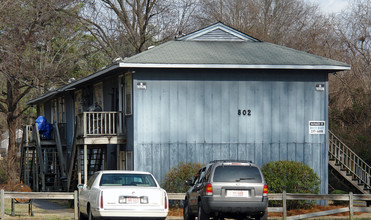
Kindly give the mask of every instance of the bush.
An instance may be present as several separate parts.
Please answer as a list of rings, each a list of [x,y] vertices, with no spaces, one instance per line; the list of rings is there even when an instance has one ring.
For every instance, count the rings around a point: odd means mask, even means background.
[[[203,166],[199,163],[185,163],[181,162],[178,166],[172,168],[164,177],[162,183],[162,188],[163,188],[169,193],[185,193],[188,189],[190,187],[185,184],[185,181],[193,178],[197,173],[199,169]]]
[[[262,166],[262,171],[266,180],[268,187],[270,193],[282,193],[284,190],[288,193],[308,193],[319,194],[320,180],[314,171],[306,164],[293,161],[277,161],[268,163]],[[301,201],[287,200],[287,209],[307,208],[311,208],[315,201]],[[282,201],[271,201],[271,206],[282,206]]]
[[[334,203],[332,204],[337,205],[346,205],[350,203],[347,201],[342,201],[336,200],[332,202]],[[335,190],[330,193],[331,194],[349,194],[345,191],[341,190]]]

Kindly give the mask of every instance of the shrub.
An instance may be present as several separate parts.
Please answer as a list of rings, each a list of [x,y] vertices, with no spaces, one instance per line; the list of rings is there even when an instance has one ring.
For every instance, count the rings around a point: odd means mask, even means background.
[[[188,189],[190,187],[185,184],[185,181],[193,178],[197,173],[199,169],[203,166],[199,163],[185,163],[181,162],[178,166],[172,168],[164,177],[162,183],[162,188],[163,188],[169,193],[185,193]]]
[[[334,203],[332,204],[337,205],[346,205],[350,203],[347,201],[342,201],[336,200],[332,202]],[[349,194],[345,191],[341,190],[335,190],[330,193],[331,194]]]
[[[262,166],[262,171],[265,177],[268,187],[270,193],[282,193],[284,190],[288,193],[311,193],[315,194],[319,193],[320,180],[314,171],[306,164],[293,161],[277,161],[268,163]],[[316,202],[312,201],[300,201],[289,200],[287,203],[287,209],[306,208],[310,208]],[[272,201],[270,205],[277,206],[282,206],[282,201]]]

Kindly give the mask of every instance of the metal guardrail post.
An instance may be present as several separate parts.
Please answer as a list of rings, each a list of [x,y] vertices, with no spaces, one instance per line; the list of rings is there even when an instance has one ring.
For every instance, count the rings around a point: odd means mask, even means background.
[[[4,189],[1,189],[0,197],[1,203],[1,219],[5,219],[4,208]]]

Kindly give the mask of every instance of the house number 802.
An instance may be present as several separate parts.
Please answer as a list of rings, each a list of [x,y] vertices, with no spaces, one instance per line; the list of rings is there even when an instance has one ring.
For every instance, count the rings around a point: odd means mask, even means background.
[[[238,115],[241,116],[239,115],[247,116],[245,115],[250,116],[251,116],[251,110],[246,110],[244,109],[240,110],[242,109],[238,109]]]

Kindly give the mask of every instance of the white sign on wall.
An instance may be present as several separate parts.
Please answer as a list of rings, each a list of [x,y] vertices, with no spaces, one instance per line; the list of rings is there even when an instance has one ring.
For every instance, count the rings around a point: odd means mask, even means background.
[[[325,121],[309,121],[309,134],[325,134]]]

